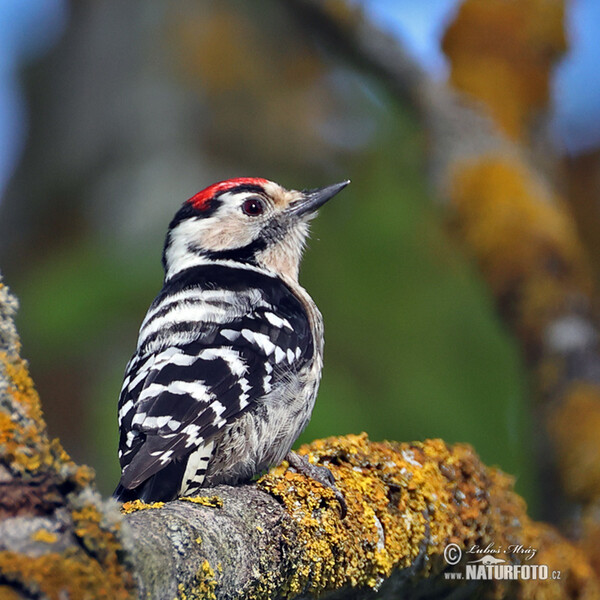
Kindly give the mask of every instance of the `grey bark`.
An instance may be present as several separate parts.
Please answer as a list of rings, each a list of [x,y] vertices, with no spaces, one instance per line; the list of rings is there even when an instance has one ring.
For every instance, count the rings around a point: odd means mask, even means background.
[[[223,500],[223,508],[199,506],[185,501],[169,502],[163,508],[143,510],[126,516],[123,540],[133,566],[140,597],[158,600],[177,596],[178,586],[182,583],[188,592],[192,590],[199,594],[213,590],[217,599],[264,598],[314,598],[315,594],[308,591],[316,581],[308,578],[304,590],[292,594],[289,589],[290,577],[306,558],[299,542],[298,525],[275,499],[252,484],[238,487],[221,486],[206,490],[207,496],[217,496]],[[451,598],[467,598],[476,589],[485,587],[485,583],[475,582],[466,585],[459,592],[443,580],[438,557],[437,577],[422,578],[430,559],[426,558],[427,541],[411,568],[398,569],[376,589],[367,586],[353,587],[349,583],[337,589],[321,591],[320,598],[358,600],[374,598],[441,598],[452,592]],[[211,572],[202,571],[205,563],[210,564]]]

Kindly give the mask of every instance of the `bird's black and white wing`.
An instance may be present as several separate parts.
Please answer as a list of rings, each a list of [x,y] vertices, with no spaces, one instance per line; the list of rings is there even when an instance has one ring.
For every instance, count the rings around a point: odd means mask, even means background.
[[[201,486],[221,430],[255,407],[259,399],[273,392],[310,360],[314,351],[308,317],[299,300],[280,280],[244,269],[197,268],[171,282],[154,301],[142,325],[137,352],[128,365],[119,402],[121,482],[115,493],[119,499],[169,500]]]

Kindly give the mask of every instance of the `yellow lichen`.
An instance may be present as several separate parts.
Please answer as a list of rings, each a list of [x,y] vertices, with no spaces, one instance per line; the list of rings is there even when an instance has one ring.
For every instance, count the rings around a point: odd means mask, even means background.
[[[180,500],[202,505],[205,506],[215,508],[223,508],[223,500],[218,496],[186,496],[178,499]]]
[[[443,568],[445,564],[441,558],[446,545],[451,542],[465,548],[477,545],[507,548],[514,545],[539,547],[547,543],[556,555],[563,550],[568,559],[563,565],[563,583],[556,583],[548,598],[561,598],[573,580],[580,597],[591,597],[599,591],[590,566],[582,555],[550,529],[531,522],[527,516],[525,503],[512,490],[513,480],[496,469],[486,468],[468,445],[449,446],[440,440],[410,443],[374,443],[364,434],[316,441],[298,451],[308,456],[310,462],[329,466],[348,504],[348,515],[341,521],[333,491],[288,469],[284,463],[259,480],[258,485],[281,500],[297,525],[296,538],[289,540],[294,549],[301,549],[299,556],[294,558],[294,571],[288,582],[276,581],[273,576],[263,578],[257,586],[256,594],[269,596],[275,589],[286,598],[301,593],[318,593],[347,585],[376,587],[395,569],[413,565],[420,555],[427,554],[432,560],[423,562],[418,577],[427,577],[432,570]],[[561,564],[554,554],[546,559],[553,565]],[[520,561],[518,554],[509,555],[507,560]],[[526,586],[529,595],[533,589]]]
[[[552,259],[568,264],[582,256],[574,223],[565,210],[561,208],[559,200],[549,194],[548,190],[534,179],[534,175],[519,163],[500,156],[488,156],[455,165],[450,192],[453,203],[460,217],[458,224],[463,238],[481,263],[484,274],[490,279],[494,289],[503,290],[510,284],[546,264]]]
[[[556,60],[566,47],[564,27],[564,3],[560,0],[467,0],[462,3],[453,22],[448,29],[443,40],[443,49],[450,59],[451,67],[450,81],[457,88],[468,93],[486,106],[495,120],[505,133],[518,140],[526,137],[532,113],[545,107],[548,102],[552,69]]]
[[[121,507],[121,512],[124,514],[130,514],[138,511],[152,509],[158,509],[162,508],[166,504],[163,502],[158,502],[146,503],[142,500],[136,499],[136,500],[125,502]]]
[[[196,588],[199,593],[199,597],[206,600],[216,600],[216,596],[215,591],[218,585],[216,580],[214,571],[207,560],[205,560],[196,575]]]
[[[46,597],[52,600],[59,600],[67,597],[71,600],[85,600],[91,598],[99,600],[129,600],[132,586],[128,588],[124,580],[106,571],[103,565],[81,550],[71,550],[63,553],[49,553],[38,557],[5,551],[0,553],[0,569],[4,585],[8,587],[14,585],[16,589],[30,590],[33,595]]]
[[[559,464],[564,487],[570,495],[582,502],[592,502],[600,497],[600,404],[600,385],[577,383],[567,390],[560,404],[553,409],[549,421],[549,428],[556,445]]]
[[[214,571],[206,559],[196,572],[193,582],[189,584],[183,583],[178,583],[178,597],[174,600],[216,600],[216,596],[215,592],[218,585],[216,580]]]
[[[32,534],[31,537],[32,540],[46,543],[51,544],[56,542],[58,538],[56,534],[45,529],[39,529]]]
[[[579,501],[592,502],[600,498],[600,442],[596,432],[600,426],[600,387],[593,385],[568,387],[564,385],[569,369],[562,354],[548,352],[547,336],[557,319],[573,312],[574,307],[585,306],[586,298],[591,298],[593,287],[590,274],[572,218],[559,199],[537,180],[530,169],[516,160],[498,156],[489,156],[454,165],[450,193],[456,213],[456,225],[462,239],[478,261],[482,271],[525,349],[527,355],[535,357],[538,389],[541,397],[555,397],[553,405],[544,415],[557,450],[556,454],[565,490]]]
[[[457,447],[452,451],[440,440],[400,445],[370,442],[365,434],[317,441],[300,449],[310,460],[330,467],[347,502],[349,514],[341,521],[333,492],[299,474],[286,470],[285,463],[258,481],[260,485],[281,499],[294,519],[298,522],[302,539],[298,542],[306,551],[289,584],[289,593],[298,593],[308,587],[308,591],[316,592],[346,584],[376,586],[396,568],[411,566],[420,552],[439,553],[451,537],[466,539],[481,535],[483,531],[463,528],[463,520],[476,519],[489,507],[482,501],[480,506],[476,501],[476,493],[461,479],[464,497],[471,499],[468,514],[461,514],[454,504],[453,489],[440,465],[447,467],[455,463],[463,467],[476,459],[470,449]],[[484,490],[488,483],[480,482]]]
[[[188,600],[188,598],[186,592],[186,587],[183,583],[179,583],[178,586],[178,594],[175,598],[174,600]]]
[[[449,191],[456,213],[455,224],[461,238],[477,260],[484,276],[499,299],[510,298],[515,327],[528,343],[538,343],[547,323],[568,306],[573,295],[590,292],[592,286],[589,272],[585,263],[574,223],[558,198],[552,195],[523,164],[505,157],[492,155],[455,164]]]

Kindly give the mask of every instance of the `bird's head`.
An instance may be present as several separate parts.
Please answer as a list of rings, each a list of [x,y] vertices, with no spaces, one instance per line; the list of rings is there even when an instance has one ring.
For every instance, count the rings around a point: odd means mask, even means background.
[[[269,180],[258,178],[236,178],[214,184],[199,192],[185,202],[170,224],[163,255],[163,262],[167,280],[184,269],[207,260],[226,260],[254,265],[277,274],[297,279],[300,260],[308,232],[308,223],[315,216],[317,209],[346,186],[348,181],[317,189],[300,191],[288,190]]]

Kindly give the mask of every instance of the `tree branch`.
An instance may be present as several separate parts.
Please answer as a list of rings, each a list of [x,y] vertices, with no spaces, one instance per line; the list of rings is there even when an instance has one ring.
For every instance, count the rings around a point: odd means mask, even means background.
[[[13,321],[18,303],[0,280],[0,596],[10,598],[31,598],[50,597],[123,599],[128,598],[134,588],[132,577],[127,571],[119,555],[121,548],[119,533],[121,519],[117,507],[103,502],[93,487],[93,473],[88,467],[74,465],[57,440],[49,441],[38,397],[28,373],[26,362],[20,357],[20,344]]]

